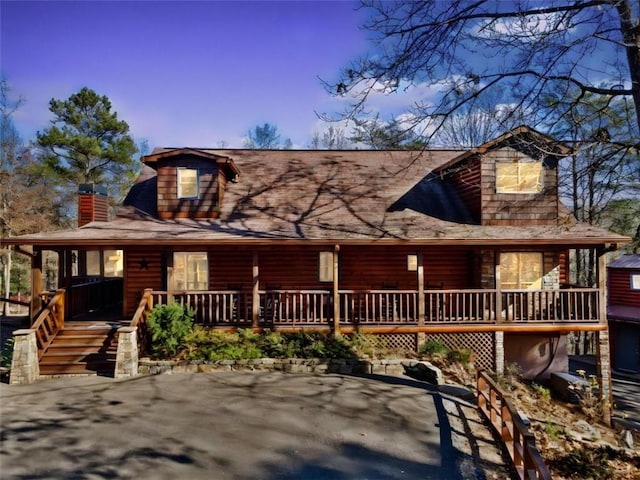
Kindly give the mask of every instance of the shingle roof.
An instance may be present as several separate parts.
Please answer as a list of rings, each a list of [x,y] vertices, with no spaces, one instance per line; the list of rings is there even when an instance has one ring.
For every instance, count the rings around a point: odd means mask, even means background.
[[[620,256],[611,262],[607,265],[611,268],[630,269],[640,269],[640,254],[625,254]]]
[[[219,218],[214,220],[158,220],[155,208],[155,172],[146,166],[115,221],[105,223],[95,222],[73,231],[30,235],[10,242],[25,244],[124,244],[299,241],[323,243],[366,243],[370,242],[476,244],[594,244],[627,241],[627,238],[587,225],[563,222],[558,225],[521,227],[483,226],[470,223],[470,215],[454,188],[431,171],[460,155],[460,150],[402,151],[321,151],[196,149],[210,154],[230,157],[241,172],[237,183],[228,182]],[[154,154],[166,152],[171,149],[159,149]]]

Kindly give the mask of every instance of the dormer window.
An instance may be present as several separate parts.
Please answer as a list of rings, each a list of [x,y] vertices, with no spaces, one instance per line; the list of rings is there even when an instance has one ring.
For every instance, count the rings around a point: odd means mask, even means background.
[[[199,198],[199,177],[197,169],[187,168],[177,168],[177,198]]]
[[[528,159],[519,159],[511,161],[496,161],[496,193],[518,193],[527,194],[538,193],[542,191],[542,162]]]

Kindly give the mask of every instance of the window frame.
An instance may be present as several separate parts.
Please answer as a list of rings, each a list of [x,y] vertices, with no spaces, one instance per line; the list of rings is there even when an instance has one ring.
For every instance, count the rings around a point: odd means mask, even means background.
[[[544,166],[541,160],[519,158],[514,160],[495,161],[495,190],[497,194],[537,194],[543,192]],[[523,183],[521,169],[523,165],[537,165],[539,170],[534,188],[528,189],[520,188]],[[501,185],[499,182],[500,177],[504,179],[506,174],[500,174],[499,171],[500,166],[515,166],[516,170],[514,183],[509,186]],[[514,174],[509,177],[514,177]]]
[[[199,184],[200,176],[198,168],[182,167],[178,167],[176,180],[177,184],[177,199],[199,199]],[[195,185],[193,185],[195,188],[195,195],[185,195],[183,191],[184,190],[183,183],[183,175],[188,172],[195,172],[195,180],[194,178]]]
[[[640,273],[633,273],[631,274],[630,275],[630,289],[636,291],[636,290],[640,290]]]
[[[500,288],[504,290],[537,290],[542,289],[544,274],[544,256],[543,252],[525,251],[504,251],[500,253]],[[525,255],[536,255],[539,261],[538,266],[540,270],[540,276],[532,282],[525,282],[522,275],[525,270],[530,268],[526,262],[522,262],[522,256]],[[516,274],[517,278],[515,287],[505,286],[505,279],[506,270],[505,265],[508,263],[504,257],[506,255],[517,255],[517,270]],[[523,283],[529,283],[529,286],[523,286]]]
[[[173,264],[170,286],[172,291],[208,291],[210,284],[210,276],[209,269],[210,265],[208,252],[204,251],[181,251],[179,252],[173,252],[172,258]],[[205,267],[203,271],[205,277],[204,280],[200,280],[198,273],[200,273],[196,267],[196,277],[195,281],[190,281],[190,257],[196,257],[198,256],[204,256]],[[183,258],[184,268],[179,268],[180,260],[181,255]],[[177,285],[179,281],[183,282],[181,286]],[[191,282],[195,284],[194,287],[190,287]]]

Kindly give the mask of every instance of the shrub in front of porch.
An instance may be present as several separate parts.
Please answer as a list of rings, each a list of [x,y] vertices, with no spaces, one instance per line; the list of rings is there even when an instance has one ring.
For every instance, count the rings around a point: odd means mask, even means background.
[[[171,303],[164,305],[159,305],[155,306],[148,316],[147,321],[150,337],[150,349],[153,356],[166,358],[176,356],[184,347],[185,338],[192,331],[195,313],[192,309],[177,303]]]
[[[230,360],[264,358],[326,358],[330,359],[345,358],[357,358],[356,352],[345,338],[336,338],[332,335],[315,332],[305,332],[285,333],[277,332],[255,333],[249,329],[239,329],[235,332],[224,332],[196,325],[185,338],[184,342],[185,346],[180,356],[187,360],[203,360],[207,361]]]

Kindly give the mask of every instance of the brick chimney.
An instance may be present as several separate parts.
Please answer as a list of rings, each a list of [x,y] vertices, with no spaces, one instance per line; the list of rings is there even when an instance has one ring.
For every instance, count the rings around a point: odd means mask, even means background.
[[[80,227],[94,221],[109,221],[109,216],[108,195],[105,187],[93,184],[80,184],[78,192],[78,227]]]

